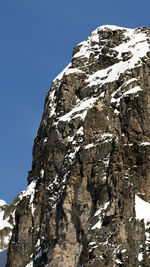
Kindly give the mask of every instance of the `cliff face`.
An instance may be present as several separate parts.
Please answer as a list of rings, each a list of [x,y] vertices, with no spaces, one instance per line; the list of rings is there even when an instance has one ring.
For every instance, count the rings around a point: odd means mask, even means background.
[[[150,162],[150,41],[150,29],[143,27],[134,30],[112,26],[103,26],[93,31],[88,39],[77,46],[74,50],[71,62],[67,67],[53,82],[51,88],[46,97],[43,117],[34,143],[32,168],[28,177],[29,186],[17,205],[15,216],[15,225],[9,247],[6,267],[65,267],[101,267],[106,266],[110,267],[121,266],[127,267],[140,266],[150,266]]]

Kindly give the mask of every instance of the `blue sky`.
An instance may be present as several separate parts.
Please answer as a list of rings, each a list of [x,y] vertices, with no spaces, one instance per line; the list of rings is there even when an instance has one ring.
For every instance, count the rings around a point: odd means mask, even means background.
[[[18,193],[26,188],[27,184],[27,172],[31,169],[32,159],[32,152],[33,142],[39,126],[43,110],[44,100],[52,80],[69,62],[71,58],[73,48],[78,43],[82,41],[95,29],[101,25],[108,24],[122,26],[132,28],[143,26],[150,26],[149,14],[150,4],[149,0],[140,1],[100,0],[78,0],[74,1],[70,0],[0,0],[0,105],[0,188],[0,198],[10,203]]]

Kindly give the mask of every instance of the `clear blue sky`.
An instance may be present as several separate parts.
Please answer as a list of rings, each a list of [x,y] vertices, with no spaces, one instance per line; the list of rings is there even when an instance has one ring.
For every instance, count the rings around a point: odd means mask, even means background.
[[[133,28],[141,26],[150,26],[149,14],[150,10],[150,0],[139,1],[129,0],[124,1],[116,0],[24,0],[0,0],[0,105],[0,198],[10,203],[18,193],[26,188],[27,184],[27,173],[31,168],[33,142],[39,126],[43,110],[44,100],[52,80],[69,62],[71,58],[73,48],[78,43],[82,41],[96,28],[101,25],[108,24]]]

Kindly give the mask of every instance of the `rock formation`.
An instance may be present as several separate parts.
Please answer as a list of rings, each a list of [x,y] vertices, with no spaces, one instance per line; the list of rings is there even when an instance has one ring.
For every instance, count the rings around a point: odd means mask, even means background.
[[[15,222],[9,247],[6,267],[113,267],[117,266],[128,267],[150,267],[150,145],[150,29],[143,27],[134,30],[113,26],[102,26],[95,30],[87,40],[79,44],[74,50],[71,62],[67,67],[53,82],[51,88],[46,97],[43,116],[34,144],[32,169],[29,173],[28,178],[29,186],[19,199],[15,213]]]

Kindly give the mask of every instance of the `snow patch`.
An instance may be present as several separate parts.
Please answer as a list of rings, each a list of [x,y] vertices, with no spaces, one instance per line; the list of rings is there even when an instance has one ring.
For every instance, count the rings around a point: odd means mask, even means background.
[[[8,245],[12,235],[12,232],[11,232],[6,236],[4,237],[4,241],[6,245]]]
[[[142,252],[138,254],[138,261],[142,261],[143,259],[143,253]]]
[[[123,264],[123,262],[119,259],[117,257],[116,262],[118,264]]]
[[[141,91],[143,90],[139,87],[141,86],[137,86],[127,91],[123,94],[123,96],[131,94],[134,94],[140,91]]]
[[[11,229],[14,227],[9,223],[10,216],[9,218],[8,216],[5,220],[4,217],[5,213],[2,209],[2,211],[0,211],[0,230],[5,229],[3,228],[7,227]]]
[[[89,245],[92,246],[96,244],[95,240],[94,242],[90,242]]]
[[[56,106],[56,102],[55,91],[54,89],[51,93],[50,91],[49,98],[49,104],[50,108],[49,117],[53,117],[51,116],[55,115]]]
[[[124,36],[129,40],[115,47],[113,50],[118,52],[118,56],[116,57],[121,61],[103,70],[99,70],[87,78],[86,82],[90,84],[87,86],[97,85],[101,85],[101,86],[105,83],[110,83],[116,80],[118,80],[119,76],[126,71],[126,70],[135,68],[135,66],[140,65],[142,61],[140,60],[146,55],[149,50],[148,38],[146,34],[140,32],[140,33],[135,30],[129,29],[124,28]],[[104,30],[111,29],[111,30],[118,29],[123,30],[123,28],[121,28],[114,26],[103,26],[92,32],[98,35],[98,31],[100,30]],[[125,52],[129,53],[130,51],[131,56],[128,60],[124,61],[122,59],[122,53],[127,53]],[[87,47],[86,46],[84,42],[84,47]]]
[[[36,182],[36,180],[33,180],[29,185],[25,191],[23,191],[22,198],[25,197],[30,196],[31,200],[30,198],[30,203],[32,203],[34,197]]]
[[[0,200],[0,207],[6,205],[8,204],[3,200]]]
[[[98,209],[96,213],[93,215],[96,216],[100,215],[100,214],[103,209],[106,210],[110,203],[110,201],[109,201],[105,203],[102,207]]]
[[[58,117],[58,121],[53,125],[57,125],[59,121],[68,121],[68,122],[74,118],[79,117],[77,116],[82,116],[84,112],[84,115],[83,117],[84,119],[86,115],[85,111],[90,108],[92,108],[92,107],[94,104],[98,99],[97,97],[90,97],[92,98],[87,98],[82,101],[79,102],[71,111],[64,115],[60,117]]]
[[[68,68],[65,72],[64,74],[67,75],[74,73],[82,73],[84,72],[77,68]]]
[[[111,103],[113,103],[117,102],[117,105],[119,105],[120,100],[125,96],[131,94],[135,94],[140,91],[141,91],[143,90],[139,87],[141,86],[135,86],[134,88],[130,89],[123,93],[122,94],[122,95],[117,98],[114,98],[115,94],[122,88],[118,88],[118,90],[114,93],[112,95]]]
[[[110,203],[111,202],[106,202],[105,204],[101,206],[101,207],[94,215],[94,216],[98,216],[101,215],[101,217],[97,223],[90,229],[93,230],[94,230],[98,228],[99,230],[101,228],[102,224],[103,214],[104,216],[105,211]]]
[[[147,202],[143,200],[136,195],[135,196],[135,205],[136,219],[140,220],[144,220],[145,228],[146,230],[147,228],[147,223],[149,223],[150,221],[150,204]]]
[[[43,141],[44,143],[47,142],[48,138],[49,137],[45,137]]]
[[[94,145],[96,144],[90,143],[92,144],[89,144],[85,146],[84,145],[84,149],[89,149],[96,146]]]
[[[149,142],[143,142],[139,145],[144,146],[149,146],[150,144]]]
[[[30,197],[30,201],[29,203],[31,207],[32,215],[34,215],[35,208],[34,207],[33,203],[35,192],[36,182],[38,181],[34,180],[29,184],[29,185],[26,190],[22,192],[22,194],[20,198],[21,199],[24,197]]]
[[[33,267],[33,261],[32,261],[25,266],[26,267]]]

